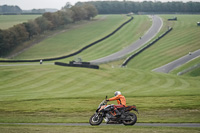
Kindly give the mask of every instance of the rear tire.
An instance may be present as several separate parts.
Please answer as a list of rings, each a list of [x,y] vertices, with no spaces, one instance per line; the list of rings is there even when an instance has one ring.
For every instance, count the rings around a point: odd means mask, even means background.
[[[133,113],[129,113],[129,116],[126,117],[126,119],[131,119],[129,120],[124,120],[122,121],[124,125],[134,125],[137,121],[137,116]]]
[[[89,122],[92,126],[99,125],[101,124],[103,119],[102,115],[99,115],[95,114],[91,116]]]

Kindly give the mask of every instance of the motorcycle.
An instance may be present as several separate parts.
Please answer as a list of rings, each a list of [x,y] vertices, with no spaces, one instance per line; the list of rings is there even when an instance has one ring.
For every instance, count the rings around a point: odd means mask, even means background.
[[[121,124],[123,123],[125,125],[133,125],[137,122],[137,118],[136,114],[135,114],[129,111],[133,110],[137,112],[139,114],[137,109],[135,105],[131,106],[127,106],[122,108],[118,108],[118,109],[121,113],[121,115],[120,116],[116,116],[116,111],[115,113],[113,104],[111,105],[107,105],[107,95],[105,99],[99,105],[97,109],[95,114],[90,117],[89,122],[90,124],[94,126],[95,125],[100,125],[102,122],[104,117],[106,124]]]

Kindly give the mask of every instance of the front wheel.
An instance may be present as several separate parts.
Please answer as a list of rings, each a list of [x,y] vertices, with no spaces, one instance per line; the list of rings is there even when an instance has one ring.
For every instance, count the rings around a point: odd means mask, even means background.
[[[126,116],[126,120],[124,120],[122,121],[124,125],[134,125],[137,121],[137,117],[134,113],[130,113],[128,114],[130,115]]]
[[[95,114],[91,116],[89,122],[90,124],[94,126],[95,125],[100,125],[102,123],[103,117],[102,115]]]

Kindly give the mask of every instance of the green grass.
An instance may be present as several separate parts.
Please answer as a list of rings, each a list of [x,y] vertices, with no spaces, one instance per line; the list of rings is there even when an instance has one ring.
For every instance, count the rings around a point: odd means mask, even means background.
[[[68,30],[67,30],[62,33],[46,39],[38,44],[33,46],[31,49],[29,49],[13,59],[27,59],[42,58],[55,57],[69,54],[73,52],[77,51],[83,47],[99,39],[104,37],[109,34],[113,31],[124,22],[131,18],[121,15],[100,15],[102,16],[97,16],[97,17],[94,21],[90,21],[90,22],[84,25],[80,24],[78,24]]]
[[[175,69],[170,73],[174,74],[178,74],[176,73],[181,72],[195,65],[200,63],[200,57],[199,57],[195,59],[185,64],[184,64],[181,66]],[[184,76],[192,76],[193,77],[200,76],[200,68],[196,68],[196,69],[190,71],[184,74]]]
[[[27,59],[40,58],[55,57],[63,55],[66,55],[78,50],[83,47],[109,34],[117,28],[117,27],[130,18],[122,15],[107,15],[105,16],[100,16],[105,19],[100,21],[94,22],[80,28],[77,28],[73,30],[70,30],[61,34],[55,36],[45,40],[23,53],[13,59]],[[147,16],[135,16],[134,20],[129,23],[114,35],[108,39],[90,48],[77,56],[83,58],[83,60],[87,61],[92,59],[96,59],[113,53],[120,50],[129,45],[136,40],[146,32],[150,26],[151,22]],[[76,57],[72,57],[72,58],[63,60],[66,61],[72,60]]]
[[[161,15],[164,21],[166,28],[168,24],[169,25],[173,27],[173,30],[163,38],[160,40],[155,44],[133,59],[129,62],[128,67],[134,68],[138,68],[146,70],[151,70],[155,68],[159,67],[168,63],[187,54],[200,48],[199,42],[200,42],[199,34],[200,28],[196,26],[196,23],[199,18],[199,15],[175,15],[178,17],[178,21],[173,22],[169,22],[166,20],[172,16],[170,15]]]
[[[4,133],[28,133],[36,133],[34,132],[41,133],[47,132],[50,133],[61,133],[65,132],[74,133],[100,133],[104,132],[109,133],[116,133],[116,131],[117,129],[117,132],[128,133],[134,133],[132,132],[143,133],[155,132],[164,133],[186,133],[190,132],[195,133],[199,133],[200,128],[191,128],[165,127],[148,127],[130,126],[97,126],[74,126],[31,126],[27,125],[25,126],[19,125],[21,126],[9,125],[0,125],[1,131]]]
[[[89,118],[94,112],[99,103],[104,99],[105,95],[112,97],[114,91],[119,90],[126,96],[128,105],[136,104],[140,112],[138,116],[138,122],[199,122],[200,118],[199,111],[200,107],[199,100],[199,90],[200,86],[199,82],[199,78],[179,77],[171,75],[159,74],[132,69],[124,68],[111,69],[104,67],[102,69],[98,70],[79,68],[75,68],[47,65],[36,65],[32,66],[22,66],[0,67],[0,111],[1,117],[0,122],[88,122]],[[115,104],[115,102],[110,102]]]
[[[114,53],[128,46],[134,42],[134,41],[138,40],[140,36],[144,35],[151,25],[151,23],[150,19],[146,16],[134,16],[134,20],[132,22],[128,24],[124,27],[118,32],[113,36],[91,48],[85,51],[78,55],[79,56],[83,58],[84,60],[89,61],[103,57]]]
[[[0,15],[0,29],[7,29],[11,27],[20,23],[26,22],[26,21],[35,19],[36,18],[42,15]]]
[[[91,97],[91,93],[95,97],[102,95],[108,94],[118,89],[125,91],[125,95],[130,96],[172,96],[199,95],[198,91],[200,87],[198,83],[199,78],[195,78],[171,76],[163,74],[155,74],[150,72],[146,72],[142,70],[130,69],[109,69],[103,68],[99,70],[95,70],[76,68],[65,67],[50,65],[35,65],[31,66],[10,66],[0,67],[1,73],[0,77],[1,79],[0,85],[1,95],[1,100],[11,100],[36,99],[52,97]],[[100,89],[102,90],[100,92],[96,91]],[[11,92],[14,95],[9,96]],[[82,93],[76,93],[80,91]],[[95,95],[93,94],[95,91]],[[17,92],[24,92],[20,93]],[[81,94],[84,93],[84,95]]]
[[[35,123],[40,122],[55,122],[66,123],[88,122],[90,117],[95,111],[98,105],[103,98],[60,98],[54,98],[50,99],[38,99],[28,100],[8,101],[0,102],[2,107],[0,108],[1,112],[0,116],[1,118],[0,122],[6,122],[10,123],[17,122],[27,123],[31,122]],[[139,97],[131,98],[127,97],[127,104],[129,105],[136,104],[140,114],[137,114],[138,118],[138,122],[157,122],[186,123],[190,122],[194,123],[198,123],[200,118],[199,109],[199,98],[194,96],[184,96],[180,97]],[[115,101],[111,103],[116,104]]]
[[[200,68],[197,68],[192,71],[187,73],[186,75],[194,77],[199,76],[200,76]]]
[[[0,66],[0,122],[88,122],[89,117],[93,114],[99,103],[103,100],[105,96],[112,97],[115,91],[120,90],[127,99],[127,104],[130,105],[135,104],[139,110],[138,122],[172,122],[176,123],[193,122],[200,123],[200,90],[200,84],[199,83],[200,77],[178,76],[171,74],[154,73],[148,70],[156,66],[160,65],[177,58],[187,52],[183,47],[180,51],[174,52],[170,52],[180,44],[177,38],[185,40],[181,43],[188,48],[188,38],[189,34],[182,29],[184,26],[188,32],[190,28],[194,30],[189,32],[195,39],[191,42],[193,50],[199,48],[198,43],[199,39],[196,35],[198,31],[191,23],[188,19],[194,20],[198,16],[194,15],[189,16],[185,15],[184,16],[180,15],[177,22],[170,22],[169,24],[174,26],[174,30],[160,41],[137,57],[128,68],[111,68],[109,64],[101,65],[99,70],[82,68],[60,67],[62,66],[49,65],[45,63],[41,65],[33,63],[33,66]],[[116,39],[107,40],[99,46],[94,46],[95,52],[101,51],[97,54],[87,51],[81,54],[86,60],[94,59],[113,52],[118,49],[117,46],[122,46],[119,44],[110,46],[110,51],[105,50],[110,43],[125,41],[122,39],[117,41],[117,36],[124,34],[129,35],[125,31],[131,26],[135,33],[139,36],[144,32],[147,27],[139,32],[138,28],[140,29],[142,26],[136,23],[142,23],[150,20],[145,16],[138,16],[128,25],[113,37]],[[116,15],[107,17],[113,17],[119,21],[121,16]],[[90,28],[87,24],[83,26],[78,30]],[[91,26],[96,24],[103,25],[98,21],[94,22],[91,22]],[[172,130],[168,131],[164,130],[164,132],[177,132]],[[184,23],[182,27],[176,23]],[[162,59],[154,61],[158,57],[158,56]],[[168,21],[163,24],[168,26]],[[166,20],[169,16],[163,16]],[[184,38],[183,34],[188,34]],[[51,49],[56,48],[51,45]],[[129,45],[129,42],[123,44]],[[162,132],[159,128],[157,131]],[[147,65],[143,64],[147,61]],[[7,129],[5,125],[3,129]],[[138,37],[136,36],[132,41]],[[117,102],[110,102],[115,104]],[[128,18],[124,18],[123,21]],[[172,40],[170,43],[170,37]],[[192,51],[190,48],[188,51]],[[91,53],[92,57],[89,56]],[[136,25],[139,27],[134,27]]]

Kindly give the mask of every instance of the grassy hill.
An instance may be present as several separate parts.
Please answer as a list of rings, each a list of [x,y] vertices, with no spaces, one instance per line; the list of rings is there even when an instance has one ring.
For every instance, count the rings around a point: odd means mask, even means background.
[[[199,78],[179,77],[170,75],[147,72],[140,70],[124,68],[124,69],[119,68],[113,69],[105,67],[99,70],[65,67],[50,65],[38,65],[36,64],[32,66],[10,66],[0,67],[0,79],[1,77],[0,85],[0,122],[87,122],[89,117],[93,114],[97,106],[105,96],[112,97],[115,91],[119,90],[126,96],[128,105],[136,104],[140,112],[138,120],[140,122],[200,122],[199,109],[200,109],[199,100],[199,90],[200,86],[199,82]]]
[[[142,96],[171,96],[194,95],[199,95],[198,90],[200,86],[198,82],[194,83],[198,78],[196,80],[193,78],[180,77],[162,74],[156,74],[140,70],[124,68],[125,69],[117,68],[116,69],[104,68],[97,70],[65,67],[50,65],[41,65],[33,64],[33,66],[10,66],[0,67],[1,71],[1,80],[0,84],[1,96],[1,100],[11,100],[36,99],[52,97],[101,97],[107,94],[111,93],[117,89],[121,89],[121,91],[125,91],[124,94],[129,97]],[[18,95],[10,95],[13,93]],[[179,89],[182,89],[181,93]]]
[[[124,27],[118,32],[114,35],[106,40],[102,42],[97,44],[95,47],[91,47],[91,48],[85,51],[78,55],[79,56],[83,58],[85,60],[89,61],[103,57],[114,53],[120,50],[121,50],[131,44],[135,41],[139,39],[139,37],[145,34],[150,27],[151,25],[151,20],[147,17],[149,16],[134,16],[134,20],[132,22],[128,24]]]
[[[170,33],[160,40],[157,43],[146,50],[138,56],[129,62],[128,67],[134,68],[138,68],[146,70],[151,70],[158,67],[168,63],[189,53],[198,49],[200,49],[200,45],[199,44],[200,40],[199,35],[200,29],[196,24],[196,23],[199,19],[199,15],[176,15],[178,19],[178,21],[167,21],[167,19],[173,17],[170,15],[161,15],[161,16],[165,22],[166,26],[166,30],[168,25],[173,27],[173,29]]]
[[[94,112],[98,105],[106,96],[111,97],[115,91],[120,90],[127,99],[127,105],[135,104],[139,110],[138,122],[173,122],[178,123],[183,122],[200,122],[200,90],[199,77],[178,76],[170,74],[155,73],[150,71],[151,69],[174,59],[193,49],[198,49],[199,36],[197,37],[198,29],[189,20],[194,21],[199,16],[180,15],[177,22],[169,22],[165,21],[164,25],[174,25],[174,30],[160,41],[133,60],[127,68],[111,68],[109,64],[101,65],[99,70],[80,68],[63,67],[50,64],[46,62],[42,65],[35,63],[26,64],[18,66],[13,64],[8,64],[13,66],[0,66],[0,122],[76,122],[88,122],[89,118]],[[135,20],[125,28],[115,35],[111,40],[107,40],[100,45],[92,47],[95,51],[94,53],[89,50],[80,55],[86,60],[91,60],[110,53],[123,47],[121,44],[127,45],[131,42],[126,38],[130,31],[130,37],[136,35],[132,41],[140,36],[144,32],[147,27],[143,28],[142,24],[146,22],[150,24],[149,20],[147,16],[136,16]],[[85,30],[89,31],[95,28],[89,29],[90,26],[83,27],[76,31],[72,30],[71,33]],[[114,15],[110,18],[118,20],[119,24],[123,17]],[[32,55],[28,57],[28,54],[17,58],[37,58]],[[188,43],[190,39],[187,36],[195,38],[191,40],[192,47],[189,47]],[[50,45],[46,48],[56,49],[55,45]],[[172,51],[175,47],[181,48],[181,50]],[[67,32],[57,36],[63,38]],[[166,20],[170,15],[161,16]],[[97,25],[104,24],[97,20]],[[50,38],[51,41],[56,40],[56,37]],[[51,42],[47,39],[45,45]],[[76,49],[82,46],[82,44],[74,48]],[[41,46],[36,49],[42,51]],[[84,34],[78,33],[83,37],[87,32]],[[183,49],[185,45],[189,49]],[[153,61],[159,57],[162,59]],[[181,28],[177,23],[182,24]],[[92,27],[96,23],[91,23]],[[129,30],[129,26],[134,30]],[[69,47],[69,52],[73,50]],[[58,50],[54,55],[58,55]],[[189,36],[188,32],[193,35]],[[126,36],[119,38],[125,34]],[[115,104],[117,102],[109,102]],[[3,62],[0,65],[5,65]],[[128,19],[124,18],[123,21]],[[193,30],[189,30],[191,27]],[[176,40],[178,37],[180,40]]]
[[[81,24],[83,23],[73,25],[67,29],[63,29],[63,33],[58,34],[54,36],[48,38],[29,49],[24,52],[18,56],[13,59],[33,59],[40,58],[55,57],[69,54],[80,49],[85,46],[99,39],[104,37],[109,34],[113,31],[124,22],[131,18],[121,15],[102,15],[97,17],[94,21],[91,21],[85,24]]]
[[[92,22],[84,26],[81,26],[75,29],[66,31],[63,33],[54,36],[45,40],[26,51],[14,58],[15,59],[31,59],[40,58],[55,57],[69,54],[80,49],[81,48],[109,34],[117,28],[117,27],[130,18],[123,15],[107,15],[103,16],[100,16],[96,19],[101,19],[96,22]],[[81,56],[83,59],[88,61],[92,59],[96,59],[113,53],[120,50],[129,45],[136,40],[141,36],[147,31],[151,24],[150,19],[146,16],[135,16],[135,19],[133,20],[111,37],[100,43],[92,47],[77,56]],[[64,61],[72,60],[75,58],[73,57]]]
[[[25,22],[29,20],[32,20],[42,15],[0,15],[0,29],[6,29],[11,27],[17,24]]]

